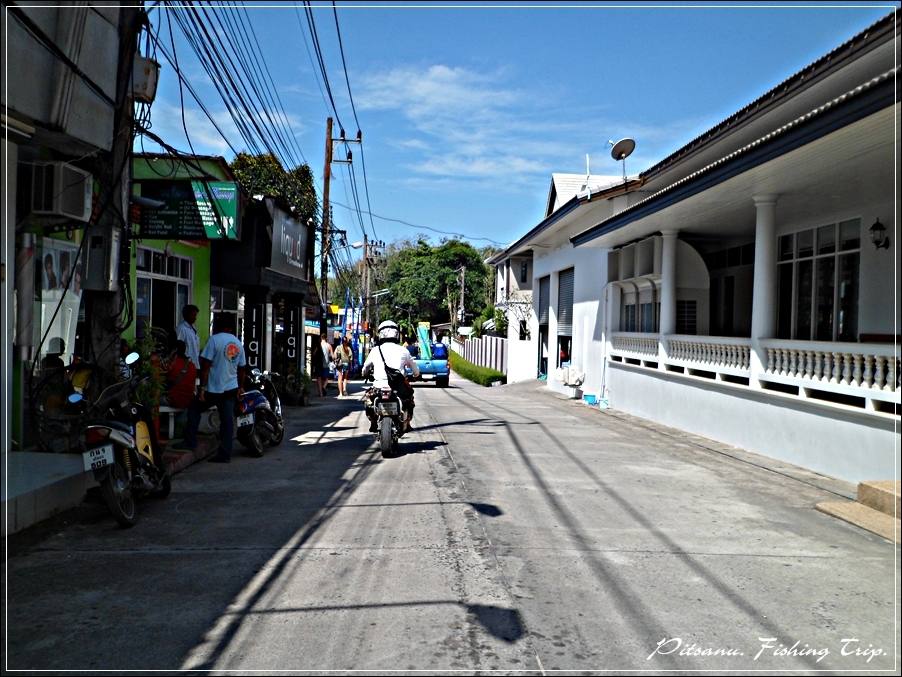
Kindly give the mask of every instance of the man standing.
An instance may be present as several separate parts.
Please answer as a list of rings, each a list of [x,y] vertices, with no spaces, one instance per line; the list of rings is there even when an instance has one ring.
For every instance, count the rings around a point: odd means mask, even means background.
[[[183,320],[178,326],[176,330],[176,336],[177,340],[184,341],[186,348],[186,354],[189,359],[194,365],[196,369],[201,369],[199,358],[200,351],[198,334],[194,325],[198,315],[199,310],[197,306],[193,305],[185,305],[182,311]]]
[[[197,397],[188,410],[188,421],[183,444],[175,448],[195,449],[197,444],[197,433],[202,412],[211,406],[217,406],[220,420],[220,447],[216,454],[208,460],[212,462],[229,463],[231,456],[234,431],[234,413],[237,399],[243,392],[246,362],[245,352],[240,340],[232,333],[234,329],[230,315],[219,315],[215,320],[212,333],[200,356],[201,362],[200,385]]]

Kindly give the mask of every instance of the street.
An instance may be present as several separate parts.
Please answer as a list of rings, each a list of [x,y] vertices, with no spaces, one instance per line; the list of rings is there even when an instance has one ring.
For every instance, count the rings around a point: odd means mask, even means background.
[[[8,557],[7,657],[9,670],[274,670],[574,671],[626,670],[811,671],[891,670],[897,666],[898,548],[880,538],[814,511],[814,504],[837,496],[814,484],[701,446],[694,439],[539,392],[536,382],[486,389],[453,376],[449,389],[418,385],[415,431],[401,440],[400,456],[384,460],[376,450],[358,397],[314,399],[311,407],[289,409],[286,440],[259,460],[237,453],[229,465],[198,463],[176,476],[168,500],[142,502],[138,526],[121,530],[102,505],[87,503],[65,517],[10,538]]]

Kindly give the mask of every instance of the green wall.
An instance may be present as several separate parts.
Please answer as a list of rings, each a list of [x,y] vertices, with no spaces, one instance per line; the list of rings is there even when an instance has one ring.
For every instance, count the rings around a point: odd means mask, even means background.
[[[193,272],[192,297],[191,302],[199,308],[198,318],[195,325],[202,349],[209,336],[210,318],[210,246],[206,243],[195,246],[172,240],[146,240],[132,243],[130,255],[130,279],[132,304],[136,307],[137,279],[136,259],[138,246],[162,252],[168,245],[170,254],[192,259]],[[132,323],[122,335],[131,343],[135,342],[136,322]]]

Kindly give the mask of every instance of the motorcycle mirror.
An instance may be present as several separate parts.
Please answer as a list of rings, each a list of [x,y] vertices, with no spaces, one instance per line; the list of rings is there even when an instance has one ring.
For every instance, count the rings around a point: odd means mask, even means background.
[[[262,373],[260,369],[256,368],[255,368],[251,370],[251,375],[255,377],[259,377]]]
[[[130,366],[136,362],[140,359],[140,354],[137,352],[132,352],[127,355],[125,359],[126,365]]]
[[[80,402],[84,399],[83,395],[79,393],[74,393],[68,396],[68,401],[73,404],[76,404]]]

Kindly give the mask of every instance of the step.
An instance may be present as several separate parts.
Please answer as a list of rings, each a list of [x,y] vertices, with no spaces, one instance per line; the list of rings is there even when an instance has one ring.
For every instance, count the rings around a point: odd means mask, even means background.
[[[861,503],[886,514],[897,518],[901,516],[900,503],[900,481],[887,480],[883,481],[870,481],[858,483],[857,501]]]
[[[872,508],[861,503],[849,501],[839,501],[835,502],[824,502],[816,505],[816,510],[845,521],[878,535],[897,544],[900,544],[900,520]]]

